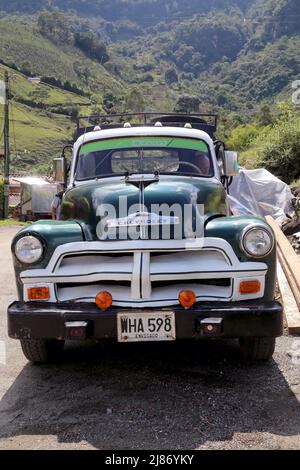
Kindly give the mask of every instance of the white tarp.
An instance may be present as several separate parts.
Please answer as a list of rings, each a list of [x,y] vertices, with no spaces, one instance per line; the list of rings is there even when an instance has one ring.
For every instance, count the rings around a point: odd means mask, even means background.
[[[239,175],[233,178],[233,182],[229,189],[229,199],[230,207],[234,215],[251,214],[263,217],[270,214],[279,223],[286,219],[286,214],[293,214],[293,209],[292,200],[294,197],[288,185],[264,169],[249,170],[241,169]]]

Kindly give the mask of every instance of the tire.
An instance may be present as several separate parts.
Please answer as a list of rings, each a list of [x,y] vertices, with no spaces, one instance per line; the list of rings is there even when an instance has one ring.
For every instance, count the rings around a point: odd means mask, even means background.
[[[244,357],[249,360],[260,361],[267,361],[271,359],[275,350],[276,338],[272,337],[244,337],[239,339],[239,345]]]
[[[24,339],[20,341],[23,353],[28,360],[33,363],[49,363],[57,361],[61,358],[62,353],[64,345],[64,341],[60,340],[52,339]]]

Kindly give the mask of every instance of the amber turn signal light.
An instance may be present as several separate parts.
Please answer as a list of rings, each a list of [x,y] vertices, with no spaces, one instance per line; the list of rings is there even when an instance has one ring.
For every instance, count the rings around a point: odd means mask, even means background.
[[[50,292],[49,287],[33,287],[35,288],[31,288],[27,289],[27,294],[28,300],[49,300],[50,298]]]
[[[102,310],[107,310],[112,304],[112,300],[113,302],[112,296],[109,292],[105,291],[102,291],[96,295],[95,302],[98,308]]]
[[[253,280],[251,281],[244,281],[240,283],[240,287],[239,290],[240,294],[256,294],[260,292],[261,288],[261,282],[257,280]]]
[[[185,290],[180,292],[178,297],[180,305],[185,308],[191,308],[196,302],[196,296],[194,292],[189,290]]]

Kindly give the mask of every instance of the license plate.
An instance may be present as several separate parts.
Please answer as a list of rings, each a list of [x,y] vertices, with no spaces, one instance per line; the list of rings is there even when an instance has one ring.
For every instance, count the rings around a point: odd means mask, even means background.
[[[128,313],[124,312],[117,315],[118,342],[135,342],[158,341],[172,341],[176,340],[176,335],[175,316],[174,312],[154,312]]]

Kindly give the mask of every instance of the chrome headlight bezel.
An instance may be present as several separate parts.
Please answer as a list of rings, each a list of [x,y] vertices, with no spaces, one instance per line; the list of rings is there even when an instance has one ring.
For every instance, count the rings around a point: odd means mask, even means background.
[[[272,230],[264,226],[255,224],[257,225],[252,225],[245,227],[241,233],[240,238],[240,246],[241,250],[249,257],[254,258],[260,259],[258,258],[263,258],[269,255],[272,251],[274,247],[275,243],[275,238],[273,234]],[[259,255],[252,252],[247,248],[246,241],[247,236],[255,230],[263,231],[264,232],[269,236],[270,240],[270,245],[265,253]]]
[[[20,263],[28,265],[36,264],[43,258],[45,250],[45,243],[40,237],[35,234],[26,234],[16,240],[13,247],[13,251],[15,256]],[[22,248],[25,249],[23,245],[27,242],[28,245],[32,244],[32,250],[36,252],[35,256],[33,253],[31,257],[22,256],[21,252]]]

